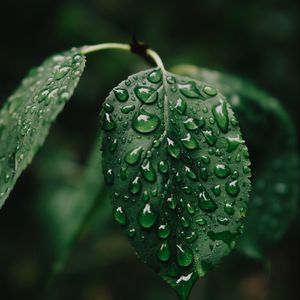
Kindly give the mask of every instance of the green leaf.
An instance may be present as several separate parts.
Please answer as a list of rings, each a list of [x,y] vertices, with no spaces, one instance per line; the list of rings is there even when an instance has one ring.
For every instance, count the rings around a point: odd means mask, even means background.
[[[242,230],[242,221],[245,214],[250,186],[249,178],[250,174],[248,152],[240,133],[238,122],[225,98],[212,87],[201,82],[175,75],[159,69],[152,69],[131,76],[116,87],[105,101],[101,115],[103,132],[103,163],[104,177],[111,193],[115,219],[124,229],[140,258],[163,277],[175,289],[182,299],[187,299],[193,284],[199,276],[203,276],[212,266],[220,262],[221,258],[230,252]]]
[[[245,231],[243,237],[239,243],[238,249],[249,256],[259,258],[263,257],[276,241],[280,240],[286,232],[298,209],[299,184],[299,158],[297,150],[295,129],[288,114],[278,101],[251,83],[234,76],[191,66],[177,66],[174,71],[215,85],[227,98],[240,121],[241,129],[245,136],[251,157],[253,174],[252,195],[245,224]]]
[[[1,207],[11,191],[18,178],[22,172],[32,160],[37,151],[44,142],[51,125],[65,105],[66,101],[70,99],[82,73],[85,65],[85,57],[80,53],[80,49],[75,49],[50,57],[40,66],[30,71],[27,77],[23,80],[21,85],[15,92],[6,102],[0,113],[0,207]]]
[[[43,241],[44,249],[44,263],[46,271],[52,275],[61,271],[71,249],[71,247],[86,223],[88,218],[98,207],[101,211],[102,222],[108,219],[106,216],[110,215],[110,210],[106,209],[105,200],[107,200],[106,192],[104,190],[104,183],[101,162],[101,155],[99,155],[99,142],[97,142],[92,150],[85,167],[80,166],[75,159],[71,157],[69,153],[66,155],[62,153],[62,148],[58,153],[56,148],[45,149],[35,165],[40,175],[38,180],[39,190],[36,209]]]

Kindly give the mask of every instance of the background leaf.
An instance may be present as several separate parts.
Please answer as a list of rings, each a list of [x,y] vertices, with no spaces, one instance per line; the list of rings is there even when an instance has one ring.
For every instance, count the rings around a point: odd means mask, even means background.
[[[252,257],[263,257],[276,241],[281,239],[297,212],[298,207],[299,183],[299,159],[297,151],[295,129],[288,114],[278,101],[251,83],[234,76],[192,66],[182,66],[174,67],[174,71],[213,84],[227,97],[239,119],[242,131],[248,144],[253,166],[253,176],[252,195],[245,224],[245,232],[238,246],[239,250]],[[271,134],[276,131],[276,135]]]
[[[81,54],[79,49],[74,48],[61,54],[56,55],[49,58],[39,67],[31,70],[26,78],[22,80],[22,85],[9,98],[0,112],[0,208],[8,196],[19,176],[31,161],[38,149],[43,144],[52,123],[63,108],[66,102],[71,97],[85,66],[85,57]]]
[[[102,120],[103,136],[103,163],[104,177],[111,193],[116,221],[123,226],[126,233],[141,259],[157,272],[172,286],[183,299],[187,297],[193,284],[198,277],[203,275],[224,256],[230,252],[242,231],[241,224],[245,214],[250,186],[249,178],[250,174],[248,152],[241,137],[238,124],[228,103],[216,89],[204,83],[175,75],[159,69],[152,69],[131,76],[112,91],[103,106]]]

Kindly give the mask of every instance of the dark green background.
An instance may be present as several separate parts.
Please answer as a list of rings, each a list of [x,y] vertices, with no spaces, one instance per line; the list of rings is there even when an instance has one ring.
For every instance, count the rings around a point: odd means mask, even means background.
[[[39,64],[46,57],[55,52],[76,46],[106,42],[129,42],[133,33],[146,42],[160,54],[167,68],[183,63],[189,63],[236,74],[247,78],[263,87],[280,100],[297,124],[299,112],[299,1],[285,0],[236,1],[214,0],[177,2],[173,0],[132,1],[126,0],[94,0],[82,1],[32,0],[22,1],[12,0],[0,5],[0,53],[1,61],[0,84],[0,104],[6,99],[31,67]],[[42,251],[51,252],[49,248],[41,246],[41,232],[35,208],[38,198],[38,185],[56,176],[50,159],[56,156],[64,159],[66,168],[73,169],[68,171],[56,170],[61,177],[65,178],[81,171],[81,166],[96,134],[100,105],[112,87],[132,73],[147,67],[141,59],[131,54],[112,51],[90,55],[86,71],[73,99],[68,105],[51,132],[46,147],[50,150],[41,152],[35,163],[22,176],[6,205],[0,212],[0,299],[40,299],[43,274],[41,263]],[[176,299],[171,289],[134,257],[127,243],[120,235],[118,228],[109,224],[105,235],[101,222],[95,216],[81,236],[73,251],[65,272],[54,286],[50,287],[49,299],[120,300],[133,299],[140,300],[167,300]],[[265,272],[262,264],[236,256],[229,259],[196,285],[191,300],[215,300],[214,295],[205,296],[205,287],[213,287],[218,293],[218,299],[227,300],[297,299],[299,295],[299,221],[295,220],[285,238],[269,253],[273,266],[270,273]],[[50,162],[42,168],[40,162],[44,163],[43,157],[48,158]],[[42,174],[46,180],[39,179]]]

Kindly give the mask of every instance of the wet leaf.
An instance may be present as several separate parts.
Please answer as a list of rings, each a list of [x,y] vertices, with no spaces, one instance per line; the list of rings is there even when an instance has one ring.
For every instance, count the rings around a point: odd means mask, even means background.
[[[299,184],[299,159],[297,150],[295,129],[288,114],[282,106],[279,101],[270,96],[259,88],[247,81],[234,76],[191,66],[177,66],[174,71],[215,85],[227,98],[240,121],[240,125],[250,151],[253,177],[251,199],[245,224],[245,232],[238,245],[238,249],[249,256],[261,258],[271,249],[275,242],[281,239],[286,232],[298,209]]]
[[[242,231],[242,222],[246,210],[250,186],[248,169],[250,163],[247,149],[241,136],[238,123],[227,101],[216,89],[202,82],[179,76],[157,69],[152,69],[131,76],[115,88],[106,99],[101,116],[101,121],[103,132],[103,164],[104,178],[111,194],[115,219],[123,228],[141,259],[164,278],[177,292],[182,299],[186,299],[194,282],[230,252]]]
[[[66,101],[70,99],[82,73],[85,65],[85,60],[84,56],[80,54],[80,50],[75,48],[71,50],[48,58],[42,65],[30,71],[27,77],[23,80],[21,85],[15,92],[6,102],[0,113],[0,208],[8,196],[21,173],[31,161],[39,148],[43,144],[51,125],[65,105]]]

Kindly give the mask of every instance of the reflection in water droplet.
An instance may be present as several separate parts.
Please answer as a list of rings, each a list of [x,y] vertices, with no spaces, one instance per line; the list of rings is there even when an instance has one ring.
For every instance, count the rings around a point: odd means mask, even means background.
[[[229,123],[227,106],[226,101],[222,100],[221,100],[219,104],[213,107],[212,112],[217,123],[222,132],[226,133],[228,131],[228,127]]]
[[[103,106],[104,110],[109,113],[113,112],[114,111],[114,107],[111,105],[107,103],[104,103]]]
[[[129,96],[128,91],[125,89],[117,88],[113,90],[115,96],[120,102],[124,102],[128,100]]]
[[[125,157],[125,160],[128,164],[133,165],[137,164],[140,160],[143,150],[144,149],[140,146],[128,152]]]
[[[235,211],[234,208],[233,204],[230,203],[226,203],[224,207],[224,210],[227,214],[232,215],[233,215]]]
[[[174,196],[172,195],[166,199],[167,204],[170,209],[174,210],[176,208],[177,204],[177,202]]]
[[[176,245],[177,251],[177,261],[178,265],[182,267],[186,267],[190,266],[193,262],[193,253],[191,249],[188,246],[180,244],[178,245]]]
[[[160,122],[160,120],[156,115],[152,114],[149,113],[142,109],[141,108],[140,112],[136,113],[133,118],[132,123],[132,125],[133,129],[140,133],[148,133],[152,132],[159,126]]]
[[[152,88],[148,87],[138,86],[137,85],[134,89],[135,94],[138,98],[140,100],[144,103],[147,104],[152,104],[156,102],[158,98],[158,94],[157,91]]]
[[[156,221],[157,219],[157,214],[154,212],[153,211],[149,203],[147,203],[142,210],[139,215],[139,223],[142,227],[147,229],[152,227]]]
[[[197,233],[195,231],[191,231],[186,237],[186,241],[189,243],[191,243],[197,239],[198,237]]]

